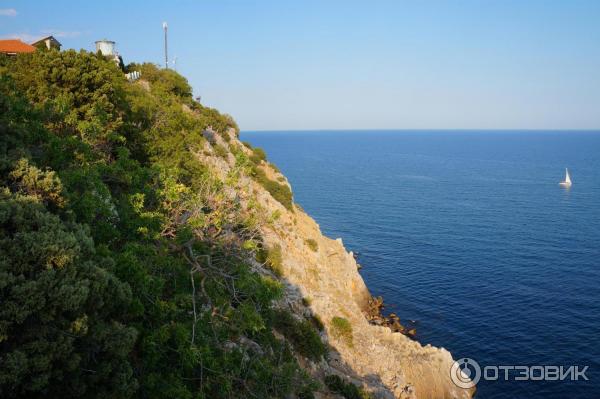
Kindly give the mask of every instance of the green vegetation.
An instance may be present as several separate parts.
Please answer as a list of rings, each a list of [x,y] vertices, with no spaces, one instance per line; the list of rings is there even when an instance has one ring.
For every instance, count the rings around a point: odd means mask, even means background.
[[[242,151],[234,146],[231,150],[236,158],[236,165],[244,169],[262,186],[272,195],[274,199],[281,203],[285,208],[291,211],[294,211],[293,202],[293,195],[288,185],[286,184],[271,180],[267,176],[263,168],[259,165],[266,157],[263,150],[259,148],[255,148],[253,154],[249,157]],[[249,146],[248,142],[243,144]]]
[[[311,318],[311,320],[314,326],[320,331],[324,331],[324,325],[322,321],[318,315],[313,315]]]
[[[279,183],[275,181],[268,179],[265,173],[262,169],[256,167],[252,170],[255,180],[260,184],[272,195],[274,199],[281,203],[287,210],[293,211],[293,196],[291,191],[288,185]]]
[[[266,155],[265,151],[261,148],[257,147],[254,147],[252,155],[248,158],[256,165],[257,165],[261,163],[261,161],[266,161]]]
[[[261,248],[257,251],[256,256],[256,260],[261,263],[268,267],[276,276],[282,276],[282,251],[280,245],[277,244],[270,248]]]
[[[194,156],[206,144],[202,133],[209,128],[222,136],[239,130],[231,118],[194,102],[188,82],[175,72],[147,64],[127,66],[127,70],[141,70],[143,81],[129,84],[116,64],[92,53],[47,51],[0,59],[0,288],[0,398],[131,398],[182,398],[309,397],[314,385],[299,367],[289,344],[272,334],[278,318],[273,317],[272,302],[282,296],[281,283],[252,272],[247,259],[260,242],[254,216],[225,194],[226,185]],[[318,356],[318,341],[303,323],[289,341],[310,356]],[[291,208],[291,192],[272,186],[273,196]],[[281,249],[268,252],[269,263],[275,268],[281,261]],[[308,339],[307,347],[294,341],[300,336]]]
[[[318,250],[318,244],[316,240],[312,239],[306,239],[305,242],[310,249],[315,252],[319,251]]]
[[[220,157],[227,159],[228,155],[228,152],[226,148],[221,145],[218,144],[214,146],[214,148],[215,154],[219,156]]]
[[[276,172],[281,174],[281,171],[275,164],[271,163],[269,164],[272,169]],[[278,180],[280,179],[284,179],[284,180],[286,179],[282,176],[280,176],[279,175]]]
[[[131,395],[137,387],[126,355],[131,351],[137,334],[135,328],[125,326],[121,311],[131,303],[131,291],[128,285],[120,281],[105,269],[114,267],[113,261],[95,250],[92,240],[84,227],[75,223],[66,223],[43,206],[44,196],[50,201],[54,192],[52,185],[45,185],[39,180],[32,180],[16,193],[4,188],[0,191],[0,288],[2,303],[0,310],[0,345],[1,350],[0,393],[2,397],[20,396],[25,397],[43,391],[49,396],[92,396]],[[30,190],[35,190],[40,196],[26,194]],[[62,386],[52,385],[52,381],[62,381]]]
[[[349,321],[345,318],[336,316],[332,318],[331,323],[331,332],[333,336],[344,341],[349,347],[353,347],[353,334],[352,327]]]
[[[273,314],[273,320],[275,328],[283,334],[292,344],[295,350],[302,355],[315,361],[319,361],[327,353],[327,349],[311,322],[307,320],[297,321],[290,313],[282,311],[275,311]]]
[[[341,395],[347,399],[371,399],[372,397],[369,393],[351,383],[345,381],[340,377],[336,375],[332,374],[325,377],[325,383],[332,392],[337,393]]]

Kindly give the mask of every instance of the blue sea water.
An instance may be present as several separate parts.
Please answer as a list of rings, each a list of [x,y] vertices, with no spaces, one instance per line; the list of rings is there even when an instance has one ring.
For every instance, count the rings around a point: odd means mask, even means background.
[[[386,311],[397,313],[405,323],[414,319],[420,342],[446,347],[455,358],[470,357],[482,365],[588,365],[587,381],[481,381],[478,385],[478,398],[600,398],[600,132],[504,131],[298,131],[294,132],[242,132],[242,139],[265,149],[269,157],[291,181],[296,201],[319,223],[324,233],[334,238],[342,237],[348,249],[359,253],[362,274],[373,295],[382,295],[387,303]],[[574,184],[569,190],[558,187],[568,166]]]

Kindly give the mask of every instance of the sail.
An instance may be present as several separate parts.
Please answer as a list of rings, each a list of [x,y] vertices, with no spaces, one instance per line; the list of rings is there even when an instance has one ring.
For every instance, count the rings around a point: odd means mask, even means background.
[[[566,169],[566,173],[565,182],[569,184],[571,184],[571,181],[570,176],[568,170],[569,169]]]

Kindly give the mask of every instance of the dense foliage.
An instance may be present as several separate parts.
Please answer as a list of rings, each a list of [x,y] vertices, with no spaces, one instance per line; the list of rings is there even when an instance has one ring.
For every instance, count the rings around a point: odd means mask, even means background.
[[[294,347],[294,349],[304,356],[317,361],[327,354],[326,346],[324,345],[311,322],[307,320],[296,320],[289,312],[276,311],[273,315],[273,320],[275,328],[279,331],[284,334]]]
[[[227,141],[238,130],[232,119],[194,101],[187,81],[172,70],[162,70],[150,64],[128,65],[127,70],[141,70],[144,81],[129,84],[119,66],[92,53],[44,51],[9,59],[0,57],[0,365],[0,397],[103,397],[183,398],[284,397],[294,392],[309,398],[312,386],[299,367],[288,343],[275,337],[272,302],[283,294],[279,281],[251,272],[246,248],[256,248],[255,218],[227,196],[222,183],[193,155],[206,143],[202,132],[209,126]],[[319,358],[324,352],[321,342],[305,322],[293,340],[310,337],[310,347],[297,346],[310,357]],[[291,208],[291,193],[278,186],[269,190]]]

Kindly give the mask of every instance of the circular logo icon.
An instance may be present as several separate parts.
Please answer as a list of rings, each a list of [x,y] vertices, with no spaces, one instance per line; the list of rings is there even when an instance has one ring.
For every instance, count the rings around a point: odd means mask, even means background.
[[[453,383],[457,386],[464,389],[468,389],[473,387],[477,384],[481,377],[481,369],[479,365],[475,360],[468,358],[461,358],[453,363],[450,371],[450,375]]]

